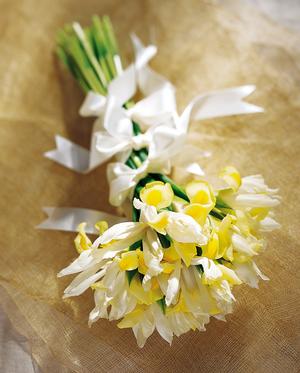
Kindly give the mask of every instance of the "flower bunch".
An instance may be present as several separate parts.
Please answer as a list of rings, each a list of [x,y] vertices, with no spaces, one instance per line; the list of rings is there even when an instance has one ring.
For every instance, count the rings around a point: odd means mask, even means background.
[[[58,34],[58,54],[87,94],[87,100],[81,108],[81,115],[95,114],[98,118],[95,124],[90,166],[116,156],[118,162],[108,164],[107,172],[110,189],[110,202],[115,206],[131,205],[132,213],[131,221],[118,223],[110,227],[104,220],[97,223],[98,237],[93,243],[85,231],[86,222],[79,225],[75,245],[80,256],[58,275],[78,274],[65,291],[65,297],[78,296],[89,288],[94,290],[95,308],[90,312],[89,325],[101,318],[120,320],[118,328],[132,328],[139,346],[143,347],[147,339],[156,330],[170,344],[174,335],[178,336],[192,329],[204,330],[211,316],[224,320],[226,314],[231,313],[234,300],[232,288],[243,283],[256,287],[259,278],[268,279],[260,272],[253,259],[266,246],[261,233],[278,228],[278,223],[274,220],[272,208],[280,202],[275,190],[268,188],[261,176],[257,175],[242,178],[234,167],[227,167],[219,174],[224,186],[216,190],[202,177],[193,175],[192,181],[183,186],[177,185],[169,176],[172,157],[181,149],[188,127],[189,118],[199,118],[262,111],[258,107],[238,101],[253,90],[251,85],[200,96],[191,101],[180,117],[175,109],[173,87],[160,76],[151,70],[147,63],[155,51],[153,46],[144,48],[136,37],[132,37],[136,48],[136,62],[124,70],[111,24],[107,17],[94,17],[90,27],[84,29],[77,23],[66,27]],[[52,154],[52,158],[69,167],[81,170],[85,167],[73,167],[75,150],[84,158],[87,152],[59,139],[58,146],[65,147]],[[150,96],[136,104],[131,100],[137,89]],[[163,89],[155,90],[163,81]]]
[[[102,222],[99,228],[101,232],[98,238],[92,243],[85,233],[82,225],[75,242],[80,255],[72,264],[60,272],[59,276],[81,272],[65,290],[65,297],[78,296],[90,287],[94,290],[95,307],[91,312],[89,318],[90,325],[101,317],[111,320],[120,320],[118,328],[132,328],[139,346],[143,347],[147,339],[156,329],[163,338],[170,343],[174,335],[178,336],[192,329],[204,330],[211,316],[224,320],[226,315],[232,311],[232,305],[235,299],[232,293],[232,287],[245,283],[256,288],[259,278],[268,279],[259,270],[253,259],[266,246],[261,232],[274,230],[279,225],[273,218],[272,208],[280,202],[276,191],[267,187],[262,177],[257,175],[242,178],[234,167],[227,167],[220,175],[228,185],[216,192],[210,184],[203,180],[193,180],[182,189],[171,182],[155,181],[155,175],[149,175],[137,185],[133,204],[135,221],[117,224],[109,228]]]

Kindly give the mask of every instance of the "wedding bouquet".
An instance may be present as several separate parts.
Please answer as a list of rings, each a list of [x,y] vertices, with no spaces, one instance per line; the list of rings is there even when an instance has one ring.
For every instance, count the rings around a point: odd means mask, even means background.
[[[86,98],[80,110],[81,116],[96,116],[89,151],[59,136],[56,137],[57,149],[47,152],[46,156],[76,171],[86,173],[114,156],[114,161],[107,165],[107,175],[110,187],[110,202],[127,216],[118,218],[104,213],[81,209],[45,209],[51,217],[40,227],[51,229],[75,230],[80,219],[85,220],[79,225],[75,245],[79,255],[71,264],[60,272],[59,276],[78,274],[64,292],[64,297],[78,296],[89,288],[93,288],[95,305],[89,316],[89,325],[101,318],[119,321],[118,328],[132,328],[139,346],[143,347],[147,339],[156,330],[170,344],[174,335],[178,336],[190,330],[204,330],[211,316],[225,321],[225,315],[231,312],[235,300],[232,290],[234,286],[244,283],[256,288],[259,278],[267,280],[253,260],[265,247],[263,233],[279,227],[272,210],[280,201],[276,189],[270,189],[260,175],[242,177],[236,168],[227,165],[220,173],[220,183],[216,188],[209,183],[199,165],[191,161],[186,136],[190,121],[228,115],[261,112],[261,108],[241,100],[256,88],[245,86],[200,95],[193,99],[179,116],[176,107],[175,90],[171,83],[150,68],[147,64],[157,51],[154,45],[145,47],[136,36],[132,35],[136,61],[126,68],[123,67],[116,40],[109,18],[93,17],[91,26],[84,29],[77,23],[65,27],[58,35],[58,55],[86,93]],[[178,185],[169,175],[174,165],[190,177],[185,185]],[[98,234],[93,242],[86,233]],[[136,102],[137,92],[145,98]]]

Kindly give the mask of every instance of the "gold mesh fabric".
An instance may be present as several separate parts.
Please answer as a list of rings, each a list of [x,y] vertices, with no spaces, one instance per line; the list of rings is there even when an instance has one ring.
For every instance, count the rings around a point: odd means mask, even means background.
[[[0,162],[1,198],[0,301],[16,329],[29,339],[34,357],[45,372],[243,372],[297,372],[299,368],[299,250],[299,189],[300,61],[299,35],[282,28],[239,1],[216,2],[193,0],[156,1],[62,0],[2,0],[0,18]],[[114,324],[102,319],[89,329],[87,325],[88,314],[93,306],[92,291],[77,298],[61,300],[62,292],[72,278],[57,279],[55,274],[77,256],[72,244],[75,234],[36,230],[35,226],[44,219],[42,206],[84,207],[114,212],[107,202],[108,192],[104,165],[87,175],[76,174],[44,158],[43,152],[54,148],[54,135],[58,133],[83,146],[88,146],[92,120],[79,118],[78,111],[84,95],[66,71],[62,71],[53,53],[55,33],[64,23],[77,20],[86,25],[94,13],[111,15],[124,57],[129,61],[131,57],[131,47],[128,34],[134,30],[144,41],[154,41],[160,50],[152,64],[153,68],[170,79],[175,84],[180,109],[199,92],[251,83],[258,86],[250,101],[265,108],[265,114],[231,117],[193,123],[190,141],[200,149],[214,152],[212,159],[199,159],[208,174],[215,175],[222,166],[233,163],[244,175],[262,173],[270,187],[279,187],[283,199],[277,215],[283,229],[268,236],[268,248],[256,261],[263,272],[271,278],[271,282],[261,282],[259,290],[241,286],[235,290],[237,301],[234,313],[228,317],[228,323],[212,320],[205,333],[191,332],[175,339],[171,348],[155,333],[140,351],[131,330],[119,330]]]

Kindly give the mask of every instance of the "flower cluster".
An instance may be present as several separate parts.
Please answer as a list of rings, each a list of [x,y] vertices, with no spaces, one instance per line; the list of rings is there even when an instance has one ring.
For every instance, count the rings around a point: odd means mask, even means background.
[[[92,243],[84,231],[84,224],[80,225],[78,235],[75,240],[76,248],[80,254],[74,262],[60,272],[59,276],[79,273],[65,291],[65,297],[78,296],[90,287],[94,290],[95,307],[89,315],[89,325],[99,319],[120,320],[118,328],[132,328],[139,346],[143,347],[148,337],[156,330],[170,344],[174,335],[178,336],[190,330],[204,330],[211,316],[224,321],[226,314],[230,313],[235,299],[232,292],[234,286],[244,283],[257,288],[258,278],[268,279],[260,272],[253,259],[266,246],[261,233],[277,228],[279,224],[274,220],[272,208],[280,202],[276,190],[268,188],[260,174],[241,178],[239,172],[233,167],[226,167],[220,175],[225,184],[223,188],[216,190],[207,182],[202,179],[193,180],[182,188],[173,183],[159,180],[153,175],[148,176],[137,185],[133,198],[134,221],[117,224],[109,228],[103,221],[98,224],[99,237]]]

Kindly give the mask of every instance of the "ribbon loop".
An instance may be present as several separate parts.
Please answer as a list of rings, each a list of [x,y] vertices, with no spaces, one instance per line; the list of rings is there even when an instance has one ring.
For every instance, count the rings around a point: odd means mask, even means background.
[[[104,111],[106,103],[106,97],[94,92],[90,91],[87,95],[83,103],[80,108],[79,112],[81,116],[86,117],[93,116],[97,117],[101,115]]]
[[[150,139],[147,133],[143,134],[140,134],[136,136],[132,137],[132,139],[131,140],[133,149],[138,151],[139,150],[143,148],[148,147],[150,142]]]

